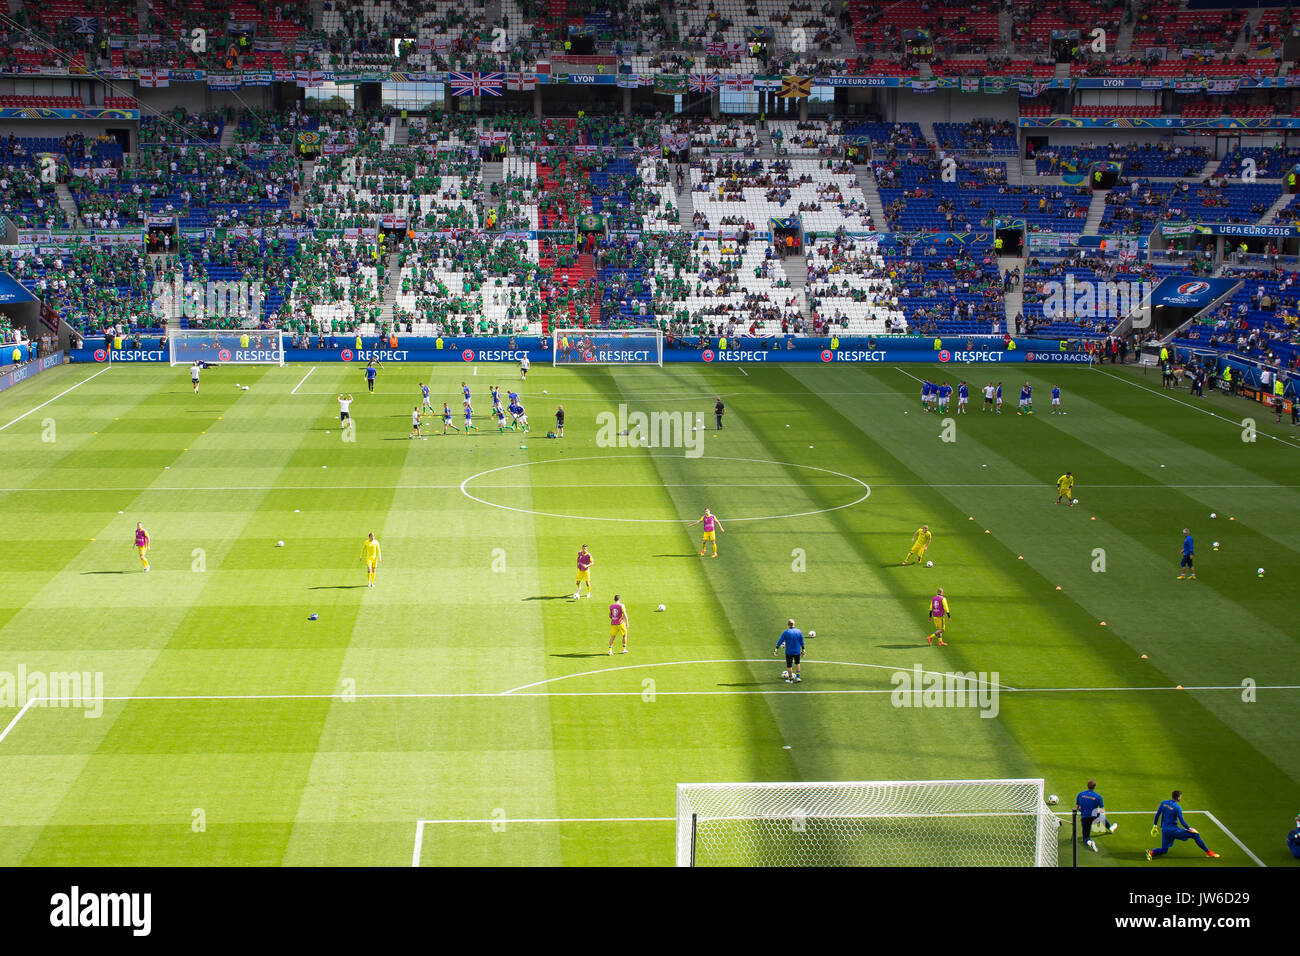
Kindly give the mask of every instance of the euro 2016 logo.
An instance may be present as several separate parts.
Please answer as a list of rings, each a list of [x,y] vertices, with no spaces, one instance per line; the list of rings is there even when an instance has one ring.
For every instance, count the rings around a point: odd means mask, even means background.
[[[1177,288],[1178,295],[1193,296],[1199,295],[1208,290],[1210,287],[1209,283],[1201,280],[1196,280],[1181,284]]]

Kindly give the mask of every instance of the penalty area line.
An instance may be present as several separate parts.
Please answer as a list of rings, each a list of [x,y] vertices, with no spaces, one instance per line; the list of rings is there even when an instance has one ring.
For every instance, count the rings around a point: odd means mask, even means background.
[[[301,386],[310,376],[316,369],[316,366],[312,366],[298,383],[292,390],[291,395],[296,394]]]
[[[40,698],[34,697],[29,699],[4,729],[0,734],[0,742],[3,742],[17,724],[26,713]]]
[[[110,370],[112,366],[110,365],[66,389],[45,402],[31,409],[0,427],[1,432],[13,425],[79,387]]]

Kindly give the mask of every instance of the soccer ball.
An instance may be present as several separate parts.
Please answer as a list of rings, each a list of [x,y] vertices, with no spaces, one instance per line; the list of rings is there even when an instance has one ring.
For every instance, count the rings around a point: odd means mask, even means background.
[[[666,606],[662,603],[657,607],[657,611],[662,612],[666,610]]]
[[[783,679],[788,679],[789,677],[789,671],[787,670],[783,670],[781,675]]]
[[[808,636],[811,638],[815,638],[816,634],[815,630],[810,630]]]
[[[282,548],[286,545],[285,544],[283,540],[281,540],[277,542],[277,547]]]
[[[927,561],[925,566],[928,568],[932,568],[933,566],[933,561]]]
[[[1073,499],[1072,502],[1073,505],[1077,505],[1080,501],[1077,499]]]
[[[579,598],[579,592],[575,591],[573,595],[573,599],[575,599],[575,600]]]
[[[1059,801],[1059,797],[1055,794],[1050,794],[1047,798],[1048,805],[1056,805]]]
[[[1213,519],[1217,518],[1217,514],[1215,513],[1211,513],[1209,518]]]
[[[1212,545],[1212,550],[1216,551],[1220,548],[1219,542],[1215,541]]]
[[[1262,567],[1257,569],[1257,575],[1262,578],[1266,572]]]

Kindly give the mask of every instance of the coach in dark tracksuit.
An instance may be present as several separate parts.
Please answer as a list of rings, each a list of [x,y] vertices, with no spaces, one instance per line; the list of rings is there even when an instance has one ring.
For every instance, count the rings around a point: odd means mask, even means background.
[[[716,400],[715,409],[716,430],[722,429],[722,423],[725,407],[720,397]]]

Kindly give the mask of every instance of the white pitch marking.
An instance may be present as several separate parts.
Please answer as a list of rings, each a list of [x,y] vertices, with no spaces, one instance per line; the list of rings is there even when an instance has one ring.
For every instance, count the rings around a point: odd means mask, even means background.
[[[1160,396],[1188,408],[1210,416],[1239,428],[1241,427],[1241,422],[1220,414],[1210,409],[1203,408],[1162,392],[1126,377],[1097,368],[1097,371],[1106,376],[1126,383],[1155,395]],[[1300,448],[1300,444],[1263,432],[1259,433],[1290,447]]]
[[[597,521],[630,523],[687,524],[687,519],[652,519],[600,517],[560,514],[506,506],[477,497],[466,490],[466,486],[476,478],[510,469],[553,463],[616,458],[622,456],[583,456],[576,458],[564,458],[522,462],[489,469],[468,477],[461,482],[460,489],[464,496],[483,505],[517,513],[570,520]],[[822,514],[852,507],[866,500],[871,494],[871,486],[850,475],[825,468],[799,463],[788,463],[769,460],[727,457],[711,457],[698,459],[702,461],[732,461],[778,465],[782,467],[794,467],[818,471],[836,476],[858,484],[865,490],[863,495],[851,502],[833,507],[804,512],[776,515],[727,518],[733,522],[745,522],[794,518]],[[676,458],[676,456],[648,455],[648,458]]]
[[[4,740],[25,714],[40,698],[30,698],[0,734],[0,743]]]
[[[188,486],[160,487],[155,485],[98,487],[89,486],[63,487],[30,486],[22,487],[0,487],[0,493],[37,492],[64,493],[109,492],[193,492],[302,490],[311,491],[377,490],[416,491],[460,489],[458,484],[415,484],[350,486],[330,485],[293,486],[287,485],[241,486]],[[476,485],[479,489],[502,490],[556,490],[576,488],[664,488],[717,487],[717,482],[689,483],[593,483],[586,482],[559,484],[524,484]],[[1300,484],[1105,484],[1089,483],[1090,489],[1139,490],[1157,491],[1191,489],[1230,490],[1292,490],[1300,488]],[[874,490],[890,488],[967,489],[1042,489],[1055,487],[1050,483],[873,483],[870,487]],[[860,487],[856,479],[849,482],[841,482],[800,485],[788,483],[727,483],[727,487],[821,488]]]
[[[522,691],[563,680],[632,669],[697,664],[767,663],[774,659],[763,658],[759,659],[679,661],[624,665],[616,667],[596,669],[585,672],[558,676],[527,684],[502,692],[500,696],[507,696]],[[895,671],[906,670],[911,673],[911,669],[892,665],[883,665],[866,663],[817,660],[817,664],[878,669]],[[923,670],[921,673],[929,675],[949,676],[941,672]],[[1016,690],[1008,685],[999,684],[995,685],[1003,690]],[[874,691],[892,693],[892,691]],[[976,683],[989,683],[981,681]]]
[[[316,366],[312,366],[290,393],[292,395],[296,394],[301,385],[305,382],[316,369]]]
[[[738,366],[738,368],[742,375],[746,376],[744,377],[749,377],[747,371],[742,367],[744,366]]]
[[[111,365],[91,375],[43,403],[33,408],[0,427],[0,432],[51,403],[75,389],[110,370]]]
[[[1266,864],[1258,857],[1225,825],[1210,811],[1200,811],[1205,815],[1228,836],[1228,838],[1240,848],[1246,855],[1260,867],[1266,867]]]
[[[583,822],[587,823],[676,822],[676,817],[574,817],[570,818],[537,818],[467,819],[416,820],[417,828],[415,846],[413,852],[412,867],[417,868],[421,866],[421,859],[423,839],[423,830],[426,825],[487,825],[499,823],[510,824],[547,824]]]

